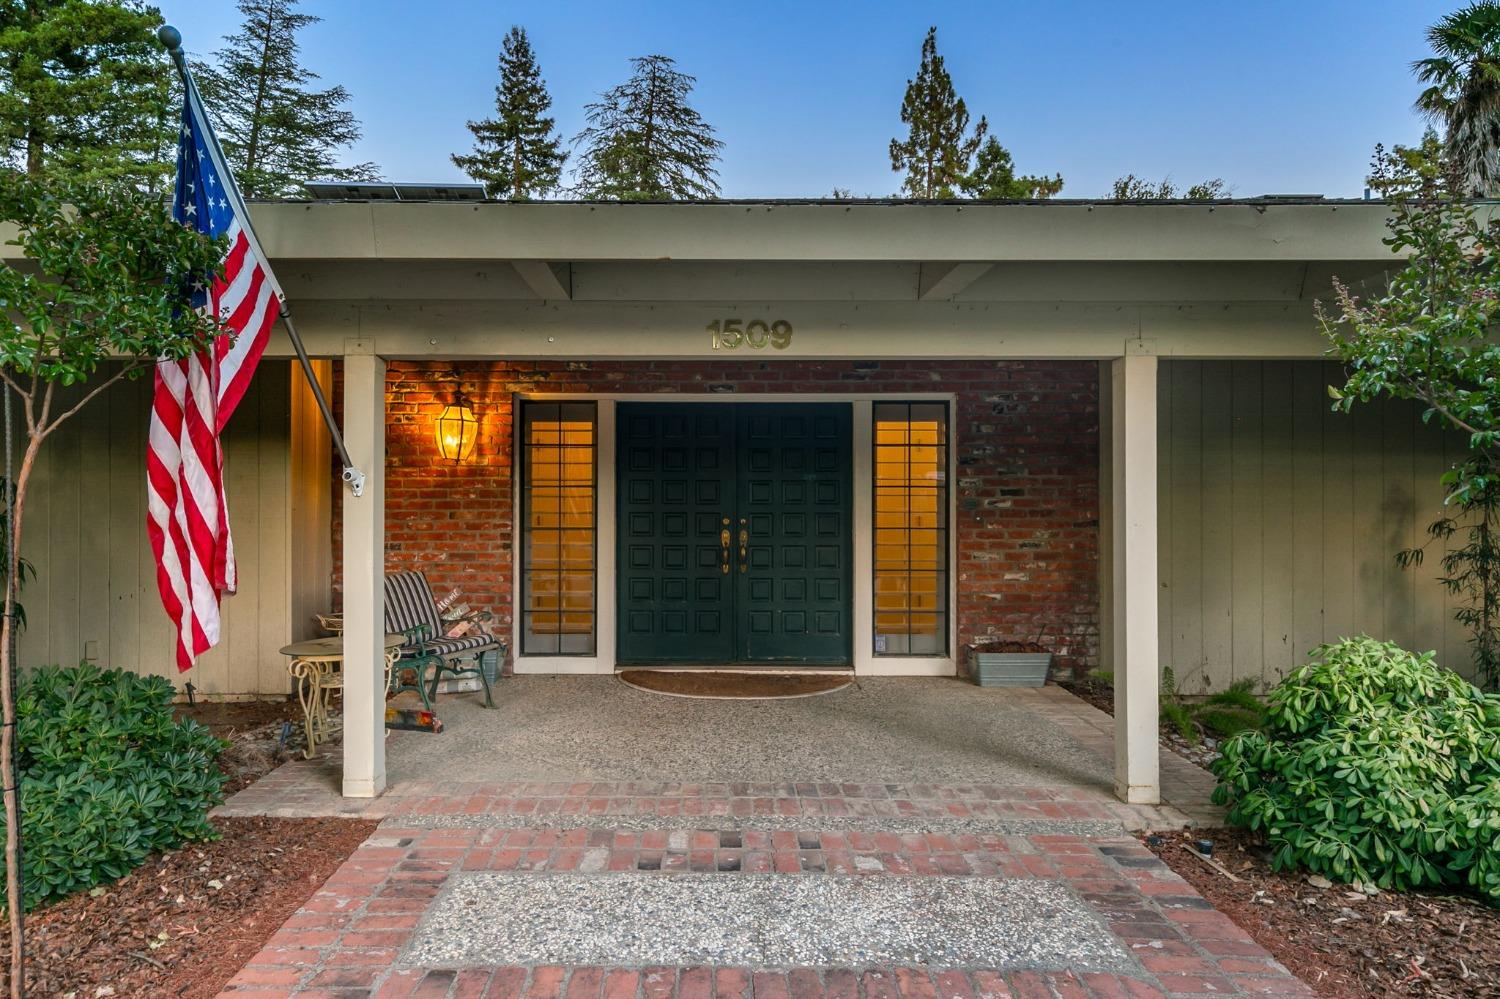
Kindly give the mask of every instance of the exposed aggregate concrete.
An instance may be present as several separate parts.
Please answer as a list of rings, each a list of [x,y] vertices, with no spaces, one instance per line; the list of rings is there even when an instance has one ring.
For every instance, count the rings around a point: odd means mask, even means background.
[[[1129,970],[1134,963],[1097,916],[1071,889],[1055,881],[951,877],[887,877],[766,874],[542,874],[480,873],[455,876],[431,907],[401,960],[410,966],[549,965],[811,967],[924,966],[934,968],[1055,968]]]
[[[1003,688],[981,688],[954,678],[862,678],[848,687],[816,698],[747,701],[674,698],[637,690],[610,676],[526,676],[507,678],[495,687],[496,708],[487,710],[474,695],[443,697],[438,707],[448,729],[442,734],[399,732],[387,745],[387,763],[392,782],[431,779],[478,781],[613,781],[756,782],[811,781],[1039,786],[1087,785],[1107,789],[1113,785],[1109,764],[1039,714],[1016,703]]]

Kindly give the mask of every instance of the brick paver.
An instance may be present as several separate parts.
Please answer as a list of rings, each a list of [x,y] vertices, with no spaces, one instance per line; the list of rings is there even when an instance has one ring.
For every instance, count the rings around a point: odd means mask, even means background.
[[[646,795],[638,788],[581,785],[565,788],[494,789],[470,800],[468,816],[505,815],[556,803],[555,822],[540,827],[433,827],[447,795],[412,801],[402,816],[388,818],[229,985],[228,997],[314,995],[591,997],[638,996],[1000,996],[1311,995],[1309,990],[1132,838],[1061,834],[950,833],[858,834],[820,828],[815,813],[792,829],[717,828],[657,830],[570,825],[569,815],[589,814],[590,802],[614,803],[620,816],[635,816],[638,802],[671,802],[692,814],[716,815],[727,801],[756,799],[749,790],[715,786]],[[888,968],[410,968],[401,958],[425,910],[450,878],[477,871],[574,872],[586,869],[598,872],[695,870],[732,878],[734,871],[784,871],[787,877],[925,877],[1044,878],[1063,882],[1108,925],[1132,956],[1135,968],[1127,974],[1081,969]],[[924,788],[919,797],[891,797],[891,788],[808,787],[784,800],[821,801],[827,814],[846,815],[861,801],[919,802],[968,816],[981,801],[1013,808],[1059,803],[1052,795],[1008,801],[985,796],[984,789]]]

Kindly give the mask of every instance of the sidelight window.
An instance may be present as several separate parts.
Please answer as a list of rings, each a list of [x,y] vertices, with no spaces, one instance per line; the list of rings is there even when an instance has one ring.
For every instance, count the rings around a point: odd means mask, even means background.
[[[948,617],[948,410],[943,402],[876,402],[873,408],[874,470],[874,654],[879,655],[944,655],[947,651]]]
[[[597,409],[593,402],[527,402],[522,405],[521,453],[523,534],[521,652],[525,655],[593,655],[596,647],[596,588]]]

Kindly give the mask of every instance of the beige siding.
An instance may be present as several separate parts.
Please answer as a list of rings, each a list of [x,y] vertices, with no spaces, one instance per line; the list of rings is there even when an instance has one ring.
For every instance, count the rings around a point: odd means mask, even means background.
[[[1436,580],[1441,549],[1430,549],[1425,566],[1403,571],[1394,562],[1395,551],[1426,539],[1425,526],[1442,512],[1439,477],[1462,446],[1433,426],[1423,426],[1417,406],[1394,402],[1357,408],[1350,416],[1330,411],[1326,385],[1341,380],[1336,366],[1320,362],[1165,361],[1160,378],[1161,654],[1186,694],[1220,688],[1244,676],[1270,685],[1320,643],[1361,631],[1417,649],[1436,649],[1444,664],[1468,672],[1467,636],[1452,620],[1452,601]]]
[[[223,601],[223,640],[186,675],[178,674],[172,659],[173,634],[157,595],[154,562],[145,525],[145,444],[151,388],[150,378],[120,383],[79,413],[44,444],[28,495],[22,552],[37,568],[38,578],[23,590],[22,599],[30,625],[20,638],[21,664],[76,662],[81,659],[192,682],[204,695],[231,696],[284,693],[289,687],[277,649],[293,638],[292,597],[288,585],[293,539],[288,512],[292,487],[291,438],[292,388],[288,364],[266,360],[225,433],[228,503],[239,573],[239,591]],[[327,515],[318,530],[327,537]]]

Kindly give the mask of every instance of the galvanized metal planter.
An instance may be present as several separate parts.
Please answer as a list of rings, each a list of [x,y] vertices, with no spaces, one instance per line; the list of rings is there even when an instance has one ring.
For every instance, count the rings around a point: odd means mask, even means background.
[[[486,678],[493,684],[499,680],[500,664],[503,660],[507,650],[508,642],[502,640],[498,650],[491,650],[484,652],[480,655],[480,666]]]
[[[970,675],[976,684],[983,687],[1039,687],[1045,684],[1053,658],[1051,652],[987,652],[971,651],[969,658]]]

